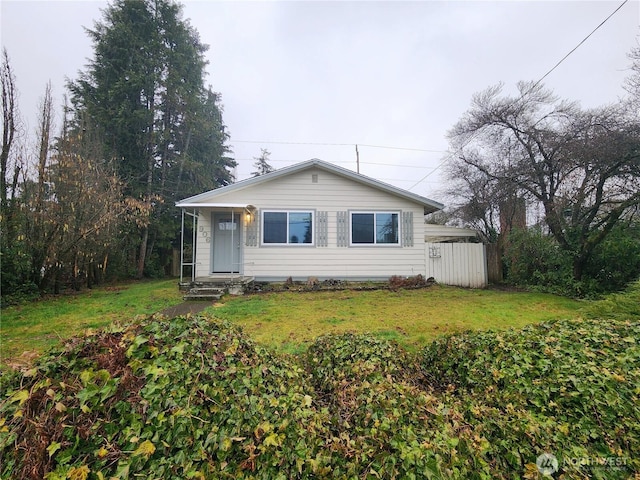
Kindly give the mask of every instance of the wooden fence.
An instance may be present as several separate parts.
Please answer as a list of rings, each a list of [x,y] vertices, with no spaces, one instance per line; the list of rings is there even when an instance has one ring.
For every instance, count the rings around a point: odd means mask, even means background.
[[[485,245],[477,243],[426,243],[426,278],[432,277],[439,283],[449,285],[473,288],[482,288],[488,285],[487,262]]]

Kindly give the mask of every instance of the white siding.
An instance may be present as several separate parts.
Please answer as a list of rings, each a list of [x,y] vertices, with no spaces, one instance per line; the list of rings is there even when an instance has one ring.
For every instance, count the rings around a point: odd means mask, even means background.
[[[201,277],[208,276],[211,272],[211,239],[212,235],[211,226],[211,211],[202,209],[199,213],[197,223],[196,248],[196,256],[195,277]]]
[[[486,286],[488,282],[487,277],[485,246],[481,244],[463,243],[425,243],[426,271],[426,278],[432,277],[439,283],[449,285],[476,288],[481,288]]]
[[[385,279],[392,275],[409,275],[425,274],[425,257],[423,209],[421,205],[320,169],[310,169],[232,192],[216,198],[218,202],[252,204],[260,211],[271,209],[305,209],[327,212],[327,247],[302,245],[282,246],[244,246],[243,275],[255,276],[257,280],[283,280],[290,276],[296,279],[305,279],[310,276],[322,278]],[[371,246],[337,247],[337,212],[350,210],[413,212],[413,246]],[[210,244],[205,244],[198,231],[198,275],[206,275],[210,266]],[[210,228],[210,209],[201,209],[199,224]],[[402,215],[398,221],[402,228]],[[312,180],[317,175],[317,183]]]

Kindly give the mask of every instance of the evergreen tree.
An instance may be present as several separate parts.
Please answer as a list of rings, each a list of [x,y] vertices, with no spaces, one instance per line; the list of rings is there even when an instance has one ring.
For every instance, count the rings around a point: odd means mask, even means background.
[[[271,153],[267,149],[261,148],[261,155],[258,157],[253,157],[256,161],[253,165],[256,171],[252,172],[252,176],[255,177],[269,173],[275,170],[268,162]]]
[[[125,186],[124,194],[145,206],[139,210],[147,215],[140,215],[126,235],[133,240],[130,248],[136,251],[137,276],[143,276],[146,266],[157,272],[169,259],[168,251],[155,256],[158,265],[148,266],[147,260],[158,246],[169,249],[178,234],[177,215],[173,206],[175,200],[193,193],[202,187],[213,188],[230,182],[230,170],[236,163],[227,156],[225,132],[217,95],[204,86],[207,47],[201,43],[198,34],[182,16],[181,6],[170,0],[115,0],[103,13],[103,18],[87,31],[94,44],[94,56],[78,80],[69,84],[77,116],[87,116],[104,142],[106,150],[104,158],[116,158],[115,171]]]

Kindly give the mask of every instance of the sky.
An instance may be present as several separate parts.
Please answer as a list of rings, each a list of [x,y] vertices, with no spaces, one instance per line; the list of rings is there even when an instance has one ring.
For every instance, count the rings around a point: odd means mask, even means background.
[[[473,94],[502,82],[505,93],[515,95],[517,81],[538,81],[620,6],[624,0],[588,1],[252,1],[183,0],[183,16],[199,33],[202,43],[209,45],[206,83],[222,95],[223,119],[230,135],[229,145],[238,164],[237,180],[249,178],[263,147],[271,152],[269,163],[277,169],[315,157],[356,171],[356,144],[360,161],[360,173],[443,203],[446,184],[442,167],[447,158],[447,133],[469,108]],[[84,27],[91,28],[108,3],[100,1],[62,1],[0,0],[1,44],[7,49],[17,81],[20,108],[26,133],[34,133],[38,104],[50,80],[57,104],[62,105],[66,79],[76,79],[94,53]],[[624,96],[623,85],[631,63],[627,54],[639,44],[640,0],[630,0],[545,78],[544,84],[562,98],[579,101],[584,109],[606,105]]]

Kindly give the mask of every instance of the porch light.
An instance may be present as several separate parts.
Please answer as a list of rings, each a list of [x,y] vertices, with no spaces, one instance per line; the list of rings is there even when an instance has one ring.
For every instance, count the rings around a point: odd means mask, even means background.
[[[245,208],[245,216],[246,222],[247,224],[251,223],[253,216],[254,215],[256,211],[256,207],[252,205],[247,205]]]

